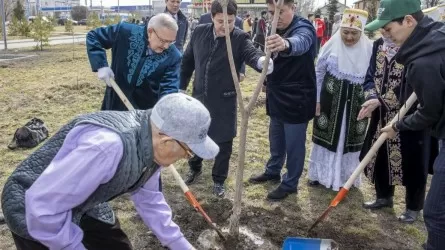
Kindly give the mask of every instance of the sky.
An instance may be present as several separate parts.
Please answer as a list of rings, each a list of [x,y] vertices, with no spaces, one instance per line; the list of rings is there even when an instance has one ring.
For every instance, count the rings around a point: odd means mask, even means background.
[[[120,0],[120,5],[124,6],[125,5],[148,5],[150,1],[148,0]],[[102,1],[104,6],[116,6],[118,2],[118,0],[104,0]],[[315,2],[314,6],[318,7],[322,6],[329,0],[314,0]],[[93,0],[93,5],[100,5],[101,0]],[[351,6],[355,0],[348,0],[346,1],[348,6]],[[185,2],[191,2],[191,0],[182,0]],[[338,0],[342,3],[344,3],[344,0]],[[85,0],[81,0],[82,4]],[[89,2],[91,0],[88,0],[88,4]]]

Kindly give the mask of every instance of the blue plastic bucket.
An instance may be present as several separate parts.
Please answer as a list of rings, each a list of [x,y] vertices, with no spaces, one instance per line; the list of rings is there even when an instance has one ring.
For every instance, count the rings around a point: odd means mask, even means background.
[[[335,241],[328,239],[318,239],[308,238],[292,237],[288,237],[284,242],[282,250],[339,250],[338,245]]]

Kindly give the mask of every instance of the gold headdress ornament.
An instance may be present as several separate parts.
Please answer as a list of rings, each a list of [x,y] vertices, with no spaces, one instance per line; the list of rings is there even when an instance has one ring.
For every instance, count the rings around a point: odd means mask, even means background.
[[[356,29],[360,31],[364,31],[364,28],[366,24],[368,17],[368,12],[363,10],[355,9],[346,9],[343,14],[342,22],[341,23],[341,27],[350,28]]]

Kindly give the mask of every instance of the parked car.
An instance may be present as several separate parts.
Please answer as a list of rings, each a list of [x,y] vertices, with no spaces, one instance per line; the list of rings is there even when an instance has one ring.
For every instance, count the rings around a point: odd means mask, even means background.
[[[78,25],[87,25],[87,19],[83,19],[79,21],[78,20]]]
[[[73,25],[78,25],[78,22],[69,18],[65,18],[61,17],[63,18],[59,18],[57,23],[59,24],[57,25],[61,25],[64,26],[66,22],[66,21],[70,20],[71,21]]]
[[[29,22],[33,22],[37,17],[38,16],[29,16],[28,19]],[[42,16],[42,19],[46,22],[50,22],[50,21],[46,16]]]

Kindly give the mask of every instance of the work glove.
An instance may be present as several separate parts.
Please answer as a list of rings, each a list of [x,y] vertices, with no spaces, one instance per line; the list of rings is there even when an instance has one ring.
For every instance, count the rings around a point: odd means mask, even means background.
[[[273,60],[269,58],[269,62],[267,71],[267,75],[271,74],[272,73],[274,68],[273,64]],[[263,69],[263,64],[265,60],[265,56],[263,56],[258,59],[257,67],[261,70]]]
[[[107,85],[109,87],[111,87],[110,79],[114,78],[114,74],[110,67],[105,67],[98,69],[98,70],[97,74],[99,79],[104,81]]]

